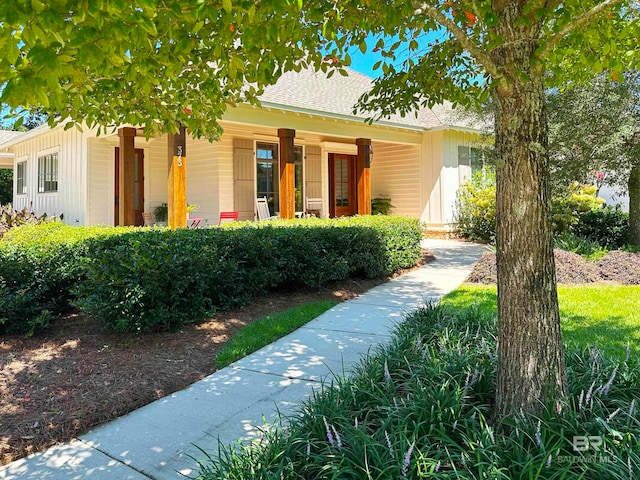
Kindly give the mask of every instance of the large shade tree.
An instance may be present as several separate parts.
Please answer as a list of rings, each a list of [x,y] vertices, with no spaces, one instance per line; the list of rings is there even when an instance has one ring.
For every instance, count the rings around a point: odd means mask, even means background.
[[[640,246],[640,73],[636,70],[612,79],[610,75],[599,75],[590,82],[566,88],[553,89],[548,97],[551,161],[554,179],[565,184],[573,180],[586,181],[598,180],[598,176],[605,175],[605,182],[629,194],[629,209],[630,243]]]
[[[255,102],[262,86],[275,82],[282,71],[299,69],[307,64],[325,71],[349,62],[350,48],[367,49],[366,37],[379,34],[382,75],[360,104],[375,116],[397,111],[409,114],[417,107],[449,99],[463,104],[492,97],[496,105],[495,142],[497,161],[498,220],[497,233],[499,336],[499,365],[496,398],[498,415],[541,409],[544,402],[553,401],[559,410],[567,390],[561,338],[549,213],[549,171],[544,83],[589,77],[594,71],[620,71],[637,60],[638,44],[637,4],[619,0],[430,0],[425,2],[398,0],[273,0],[255,1],[101,0],[24,0],[0,3],[0,83],[5,86],[0,99],[14,108],[40,106],[60,119],[103,125],[129,123],[144,126],[149,134],[176,130],[181,122],[194,134],[215,138],[219,131],[216,121],[229,105],[244,101]],[[424,37],[431,34],[438,36],[425,48]]]

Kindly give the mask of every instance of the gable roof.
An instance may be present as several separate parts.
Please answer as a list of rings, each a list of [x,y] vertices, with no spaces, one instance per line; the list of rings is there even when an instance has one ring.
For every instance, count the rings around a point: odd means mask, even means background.
[[[276,84],[266,88],[260,100],[263,105],[289,110],[292,108],[310,113],[320,114],[324,113],[352,119],[366,119],[366,114],[360,113],[354,116],[353,109],[361,95],[370,90],[373,85],[373,79],[347,67],[348,77],[336,73],[329,79],[324,72],[317,72],[312,69],[304,69],[299,72],[290,71],[282,75]],[[375,123],[396,125],[400,127],[418,129],[430,129],[448,127],[476,128],[463,121],[457,120],[452,116],[448,116],[446,112],[453,112],[451,102],[446,104],[438,106],[440,114],[436,114],[433,109],[422,107],[417,111],[404,117],[395,114]]]

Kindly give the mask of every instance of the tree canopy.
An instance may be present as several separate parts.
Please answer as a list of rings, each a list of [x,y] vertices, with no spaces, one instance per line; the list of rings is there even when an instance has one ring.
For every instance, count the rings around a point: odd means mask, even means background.
[[[554,180],[566,185],[572,181],[593,182],[595,177],[599,172],[607,176],[600,180],[627,192],[630,170],[635,164],[640,163],[640,72],[632,71],[620,76],[617,80],[613,80],[607,75],[598,75],[590,83],[576,85],[571,88],[553,89],[548,93],[548,102],[550,133],[550,148]]]
[[[100,126],[127,124],[144,126],[150,134],[177,130],[179,124],[186,125],[194,136],[218,137],[220,131],[217,121],[228,106],[243,102],[255,102],[262,86],[274,83],[282,72],[302,68],[308,61],[322,66],[324,57],[314,46],[319,43],[320,31],[309,30],[299,19],[302,4],[278,0],[263,2],[225,0],[220,2],[161,0],[142,0],[134,2],[119,0],[32,0],[0,3],[0,84],[3,88],[0,100],[14,110],[40,108],[50,115],[50,122],[67,121]],[[319,24],[323,11],[305,13]]]

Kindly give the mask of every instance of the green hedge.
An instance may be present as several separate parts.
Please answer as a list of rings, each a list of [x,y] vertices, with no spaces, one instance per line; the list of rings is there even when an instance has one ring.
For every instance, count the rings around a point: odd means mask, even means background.
[[[47,325],[50,318],[63,312],[68,309],[71,296],[70,290],[85,275],[80,261],[87,253],[87,241],[92,238],[124,233],[133,230],[99,227],[70,227],[58,222],[33,225],[27,225],[11,229],[0,241],[0,333],[32,333],[38,327]]]
[[[418,221],[399,217],[353,217],[345,220],[312,219],[251,223],[238,222],[223,228],[192,230],[125,229],[104,227],[71,227],[58,224],[19,228],[11,231],[0,243],[0,312],[1,332],[27,332],[46,322],[49,316],[68,308],[70,300],[89,315],[99,318],[106,327],[114,330],[139,332],[170,329],[210,314],[219,309],[228,309],[245,303],[255,296],[283,286],[320,287],[328,282],[353,276],[378,277],[412,266],[420,256],[421,227]]]
[[[418,221],[400,218],[381,219],[368,217],[350,219],[287,221],[238,224],[232,228],[214,228],[206,230],[144,231],[94,241],[84,265],[88,276],[74,291],[77,296],[76,304],[87,313],[100,319],[109,329],[138,332],[169,329],[213,313],[217,309],[227,309],[246,303],[250,298],[281,286],[319,287],[331,281],[358,275],[376,277],[414,265],[420,254],[421,229]]]
[[[577,224],[572,227],[572,233],[578,236],[597,243],[601,246],[610,249],[618,249],[623,247],[628,243],[629,237],[629,215],[621,210],[618,204],[616,207],[606,206],[604,208],[592,210],[581,215],[580,220]]]

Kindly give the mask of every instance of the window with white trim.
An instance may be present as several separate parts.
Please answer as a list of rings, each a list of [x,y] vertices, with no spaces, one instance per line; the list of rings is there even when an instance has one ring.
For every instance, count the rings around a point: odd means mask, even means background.
[[[26,174],[26,170],[27,162],[23,161],[16,164],[16,195],[27,194]]]
[[[38,157],[38,193],[58,192],[58,152],[55,152]]]

